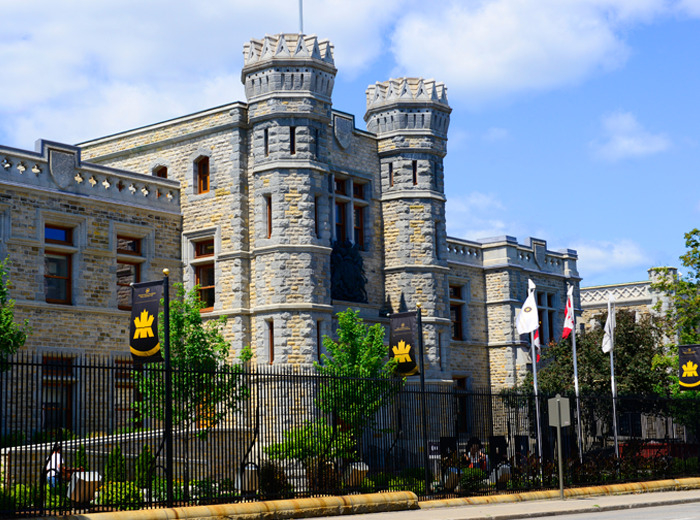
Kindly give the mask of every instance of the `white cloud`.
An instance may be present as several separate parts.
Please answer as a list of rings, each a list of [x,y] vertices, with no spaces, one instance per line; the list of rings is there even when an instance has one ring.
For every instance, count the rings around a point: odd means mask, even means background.
[[[0,40],[0,60],[3,76],[0,86],[0,142],[27,148],[39,137],[74,142],[147,124],[244,98],[240,77],[243,44],[252,37],[261,38],[267,33],[298,32],[298,3],[285,0],[269,0],[263,3],[238,0],[212,0],[205,2],[115,0],[58,2],[46,0],[26,0],[19,2],[1,1],[4,28]],[[378,4],[372,0],[325,0],[306,0],[305,5],[305,31],[331,40],[335,45],[336,65],[343,75],[351,77],[370,65],[387,47],[384,41],[387,28],[397,16],[400,0],[389,0]]]
[[[640,157],[655,154],[668,150],[672,145],[670,139],[663,134],[653,134],[645,130],[631,113],[618,111],[603,117],[602,124],[605,141],[592,141],[591,146],[598,157],[608,161],[617,161],[622,159]]]
[[[393,38],[393,49],[398,65],[397,74],[432,76],[445,82],[452,91],[458,91],[465,103],[476,104],[524,92],[543,91],[580,82],[598,72],[616,68],[624,64],[630,53],[622,32],[635,23],[648,22],[672,10],[666,0],[526,0],[484,0],[470,3],[451,0],[437,8],[431,3],[428,8],[412,10],[398,21]]]
[[[577,250],[578,256],[578,270],[584,278],[594,278],[598,275],[611,271],[617,271],[636,268],[648,268],[652,263],[650,258],[637,242],[627,239],[621,239],[614,242],[608,241],[597,241],[589,240],[572,244],[569,248]]]
[[[508,234],[513,235],[523,230],[521,225],[509,221],[506,207],[495,195],[476,192],[472,192],[467,195],[451,195],[448,199],[446,205],[448,232],[449,236],[471,240],[475,240]]]
[[[507,139],[509,136],[509,131],[506,129],[494,127],[487,130],[483,137],[484,140],[491,142],[499,141]]]

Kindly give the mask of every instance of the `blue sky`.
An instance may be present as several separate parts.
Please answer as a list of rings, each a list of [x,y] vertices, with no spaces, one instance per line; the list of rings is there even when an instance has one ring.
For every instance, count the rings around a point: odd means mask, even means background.
[[[364,129],[365,89],[371,83],[401,76],[424,76],[445,82],[453,109],[446,162],[449,235],[470,239],[507,234],[523,242],[528,235],[548,240],[548,247],[577,249],[584,286],[646,279],[649,266],[676,265],[684,249],[683,233],[700,226],[700,102],[700,0],[509,0],[447,1],[305,0],[304,31],[333,41],[338,74],[334,94],[334,108],[355,114],[357,126]],[[254,2],[209,0],[205,3],[131,0],[71,1],[64,2],[0,0],[4,28],[0,33],[0,144],[32,149],[37,138],[75,143],[245,98],[240,80],[243,43],[266,33],[299,32],[297,0]]]

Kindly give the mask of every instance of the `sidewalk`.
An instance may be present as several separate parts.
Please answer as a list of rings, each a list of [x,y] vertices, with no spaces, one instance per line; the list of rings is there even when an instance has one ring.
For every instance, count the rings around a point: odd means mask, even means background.
[[[674,491],[608,496],[594,496],[562,500],[556,499],[498,504],[474,505],[432,508],[429,502],[420,502],[421,510],[366,514],[357,516],[357,520],[507,520],[545,516],[608,511],[696,502],[700,502],[700,490]],[[347,519],[347,516],[325,517],[329,520],[343,518]]]

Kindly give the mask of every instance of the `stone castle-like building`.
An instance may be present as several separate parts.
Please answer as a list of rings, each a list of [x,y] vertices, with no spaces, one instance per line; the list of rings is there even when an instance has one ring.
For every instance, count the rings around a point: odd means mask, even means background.
[[[367,88],[366,132],[355,127],[354,116],[333,109],[332,94],[336,72],[331,42],[313,36],[281,34],[246,43],[241,78],[245,86],[246,100],[71,146],[41,141],[37,153],[0,147],[0,255],[9,255],[18,318],[29,317],[36,329],[25,347],[44,357],[57,350],[76,356],[95,355],[124,356],[128,351],[128,283],[157,278],[165,266],[189,287],[198,284],[209,316],[229,316],[226,332],[236,351],[251,344],[258,364],[309,365],[320,356],[322,336],[334,334],[334,314],[349,307],[359,310],[365,322],[388,324],[388,313],[422,306],[428,378],[455,381],[461,387],[497,389],[514,384],[526,371],[529,360],[526,338],[517,336],[514,319],[526,296],[528,277],[536,282],[544,342],[561,334],[567,285],[574,284],[577,302],[579,295],[576,251],[549,251],[544,240],[528,239],[523,245],[509,235],[476,242],[448,237],[446,232],[444,167],[451,110],[443,83],[419,78],[390,79]],[[73,323],[70,337],[57,334],[53,322]],[[357,268],[357,257],[362,258],[364,282]]]

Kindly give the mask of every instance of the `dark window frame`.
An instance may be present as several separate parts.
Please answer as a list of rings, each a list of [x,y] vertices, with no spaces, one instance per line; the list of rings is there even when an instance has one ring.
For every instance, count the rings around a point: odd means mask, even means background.
[[[197,180],[198,194],[202,194],[209,193],[211,188],[210,163],[209,157],[203,156],[196,160]]]

